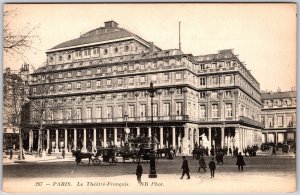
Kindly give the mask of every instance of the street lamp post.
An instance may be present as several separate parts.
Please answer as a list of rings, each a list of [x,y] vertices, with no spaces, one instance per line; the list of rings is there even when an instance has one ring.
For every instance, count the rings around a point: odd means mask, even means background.
[[[155,90],[153,86],[153,82],[151,80],[150,86],[149,90],[148,88],[149,95],[151,99],[151,136],[151,142],[150,159],[150,174],[147,176],[150,178],[157,178],[156,170],[155,165],[155,160],[154,141],[154,136],[153,119],[153,99]]]
[[[127,124],[128,116],[130,116],[126,113],[124,114],[125,120],[125,143],[129,142],[128,141],[128,135],[130,131],[128,128]]]

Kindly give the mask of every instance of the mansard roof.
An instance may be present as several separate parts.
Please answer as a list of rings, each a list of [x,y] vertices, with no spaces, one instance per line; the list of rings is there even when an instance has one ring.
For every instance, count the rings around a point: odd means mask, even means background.
[[[295,98],[296,96],[296,91],[287,91],[283,92],[262,92],[261,94],[262,100],[275,99],[280,99],[291,98]]]
[[[57,50],[65,48],[75,47],[76,46],[89,44],[101,42],[105,42],[109,41],[118,40],[126,38],[135,38],[144,42],[149,46],[151,43],[143,39],[137,35],[123,28],[118,27],[117,23],[113,21],[107,21],[109,22],[105,22],[105,26],[94,29],[86,33],[75,39],[70,40],[59,44],[50,49],[50,51],[53,50]],[[159,50],[161,49],[156,46],[155,47]]]

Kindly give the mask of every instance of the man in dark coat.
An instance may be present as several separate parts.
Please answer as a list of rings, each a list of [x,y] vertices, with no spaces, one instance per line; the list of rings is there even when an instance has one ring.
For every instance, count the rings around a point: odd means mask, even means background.
[[[236,165],[238,165],[238,170],[244,171],[243,170],[243,166],[245,166],[246,165],[244,161],[243,156],[241,154],[241,152],[240,152],[237,157],[237,160]]]
[[[209,167],[211,175],[211,178],[213,178],[215,173],[216,165],[213,157],[212,159],[209,163]]]
[[[143,171],[142,165],[141,165],[139,161],[138,162],[136,170],[137,180],[140,185],[142,183],[141,180],[142,175]]]
[[[205,173],[206,171],[206,167],[205,158],[204,160],[203,155],[201,155],[199,159],[199,165],[198,172],[200,172],[201,167],[204,171]]]
[[[185,156],[181,157],[183,158],[183,162],[181,168],[183,171],[182,170],[182,175],[180,179],[183,179],[183,177],[186,173],[188,177],[187,179],[190,179],[190,174],[189,176],[190,169],[189,171],[188,161],[187,161]]]
[[[272,151],[271,157],[273,155],[277,156],[276,155],[276,151],[275,146],[273,146]]]

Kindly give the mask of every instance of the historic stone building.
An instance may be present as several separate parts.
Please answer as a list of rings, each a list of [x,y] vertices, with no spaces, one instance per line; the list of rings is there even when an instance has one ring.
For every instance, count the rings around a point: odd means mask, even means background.
[[[48,61],[46,65],[40,68],[32,74],[31,93],[31,100],[47,100],[46,113],[50,113],[45,119],[45,148],[51,148],[57,151],[62,148],[69,149],[76,146],[85,150],[90,150],[98,146],[105,147],[112,145],[121,146],[128,137],[145,136],[151,137],[151,117],[150,98],[147,91],[152,80],[156,90],[154,98],[153,109],[155,132],[160,147],[171,146],[178,148],[184,153],[189,154],[197,143],[209,148],[233,146],[240,148],[261,143],[261,104],[260,85],[245,66],[231,50],[222,50],[215,54],[196,56],[185,54],[178,49],[162,50],[153,44],[122,28],[114,21],[107,21],[104,26],[90,31],[75,39],[59,44],[46,52]],[[37,124],[34,119],[38,114],[32,105],[31,110],[31,119],[28,146],[37,149],[38,137]],[[64,106],[54,109],[50,107],[59,103]],[[46,95],[42,90],[48,89]],[[126,126],[131,130],[126,132]]]
[[[262,124],[263,122],[262,141],[264,143],[274,143],[278,144],[279,143],[284,144],[286,143],[293,146],[296,140],[296,91],[289,91],[281,92],[280,90],[277,92],[262,92]]]

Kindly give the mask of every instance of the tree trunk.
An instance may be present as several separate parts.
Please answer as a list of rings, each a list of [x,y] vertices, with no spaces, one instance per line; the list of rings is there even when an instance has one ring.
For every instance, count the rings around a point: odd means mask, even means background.
[[[19,160],[22,160],[23,159],[22,150],[23,152],[22,139],[22,130],[23,129],[19,128]]]

